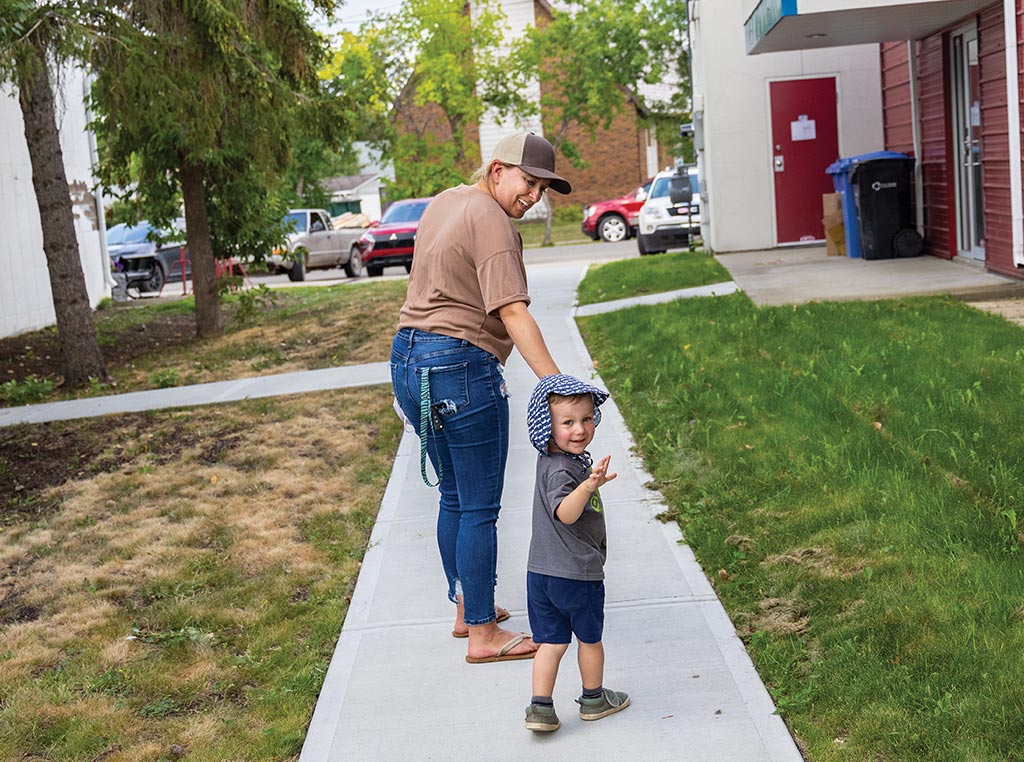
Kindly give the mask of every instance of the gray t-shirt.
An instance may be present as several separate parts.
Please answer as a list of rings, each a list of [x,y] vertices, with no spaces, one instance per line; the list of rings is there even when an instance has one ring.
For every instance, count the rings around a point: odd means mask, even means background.
[[[572,524],[564,524],[554,514],[561,501],[589,476],[590,468],[578,459],[562,453],[538,455],[532,519],[532,533],[528,561],[528,571],[575,580],[594,581],[604,580],[603,566],[607,555],[606,528],[600,494],[595,491],[580,517]]]

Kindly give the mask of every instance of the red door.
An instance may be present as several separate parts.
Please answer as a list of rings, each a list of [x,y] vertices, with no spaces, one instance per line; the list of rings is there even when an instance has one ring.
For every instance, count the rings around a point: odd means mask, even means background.
[[[822,194],[834,192],[832,180],[826,171],[827,167],[839,158],[838,147],[836,77],[770,82],[774,182],[777,240],[779,244],[823,240],[822,210]]]

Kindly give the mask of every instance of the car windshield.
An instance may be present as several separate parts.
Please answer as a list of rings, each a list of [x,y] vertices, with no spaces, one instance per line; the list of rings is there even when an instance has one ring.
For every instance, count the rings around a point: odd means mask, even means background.
[[[394,223],[415,222],[419,220],[423,213],[429,202],[425,200],[424,201],[406,202],[396,202],[386,210],[381,220],[381,224]]]
[[[305,213],[301,212],[289,212],[284,218],[284,224],[288,230],[301,233],[307,232],[307,217]]]
[[[660,177],[655,182],[652,188],[649,198],[669,197],[669,189],[670,177]],[[698,176],[694,173],[690,173],[689,176],[692,188],[692,192],[695,196],[700,194],[700,189]]]
[[[110,228],[107,237],[108,243],[113,245],[142,243],[146,241],[151,228],[147,223],[141,223],[134,225],[129,225],[121,223]]]

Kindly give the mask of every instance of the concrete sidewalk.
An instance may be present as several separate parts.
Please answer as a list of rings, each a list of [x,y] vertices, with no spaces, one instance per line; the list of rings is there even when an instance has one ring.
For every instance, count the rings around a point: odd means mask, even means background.
[[[800,755],[715,594],[676,527],[653,518],[665,508],[659,496],[643,487],[650,479],[630,453],[632,441],[613,399],[602,408],[604,417],[591,450],[596,458],[610,453],[619,477],[602,489],[608,523],[609,559],[607,567],[606,686],[631,693],[632,705],[622,713],[594,723],[582,723],[574,711],[580,688],[573,646],[565,658],[554,695],[563,727],[549,736],[525,731],[522,717],[530,696],[531,661],[468,666],[465,641],[450,637],[455,608],[447,601],[435,536],[437,493],[420,482],[418,439],[410,433],[404,437],[301,757],[306,762],[350,760],[467,758],[482,755],[496,760],[585,759],[620,753],[644,760],[800,760]],[[525,610],[525,570],[529,539],[535,453],[526,436],[525,405],[536,379],[516,354],[505,370],[512,401],[511,444],[499,531],[498,602],[511,610],[510,629],[529,630]],[[530,271],[533,312],[562,370],[600,383],[571,316],[575,288],[584,271],[578,264],[536,267]]]
[[[813,301],[880,299],[936,294],[950,294],[973,302],[985,299],[1007,299],[1024,296],[1024,281],[988,272],[980,265],[925,256],[898,259],[872,260],[827,255],[824,246],[805,247],[729,253],[715,257],[729,272],[736,283],[758,306],[792,304]]]
[[[35,423],[93,417],[112,414],[240,401],[247,399],[302,393],[330,389],[391,383],[388,362],[339,367],[169,388],[0,409],[0,427],[24,423]]]

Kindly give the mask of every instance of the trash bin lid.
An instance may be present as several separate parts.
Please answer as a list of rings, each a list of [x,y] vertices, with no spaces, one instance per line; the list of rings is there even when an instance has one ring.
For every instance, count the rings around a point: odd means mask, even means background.
[[[913,161],[913,158],[903,153],[888,151],[877,151],[853,156],[840,158],[826,169],[826,172],[831,175],[839,175],[850,172],[859,164],[871,161],[895,159]]]

